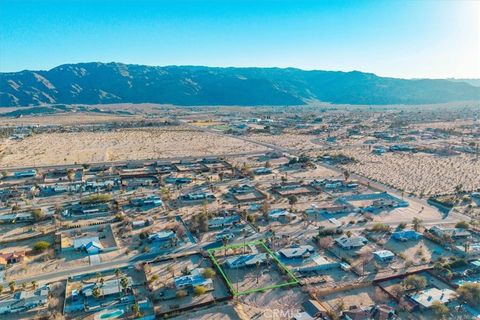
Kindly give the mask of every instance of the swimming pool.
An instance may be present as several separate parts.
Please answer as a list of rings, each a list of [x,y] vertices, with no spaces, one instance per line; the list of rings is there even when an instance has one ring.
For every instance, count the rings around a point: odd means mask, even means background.
[[[114,310],[116,311],[101,314],[99,318],[102,319],[112,319],[117,318],[123,315],[124,313],[124,311],[120,309]]]

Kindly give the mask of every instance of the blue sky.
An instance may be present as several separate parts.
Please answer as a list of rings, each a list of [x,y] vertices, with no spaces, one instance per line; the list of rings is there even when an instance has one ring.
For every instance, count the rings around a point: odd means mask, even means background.
[[[346,71],[357,70],[371,72],[384,76],[411,78],[480,77],[480,2],[474,1],[421,0],[281,1],[185,1],[105,0],[22,1],[0,0],[0,71],[7,72],[28,69],[47,69],[66,63],[98,61],[158,65],[259,66],[294,67],[305,69],[340,70]]]

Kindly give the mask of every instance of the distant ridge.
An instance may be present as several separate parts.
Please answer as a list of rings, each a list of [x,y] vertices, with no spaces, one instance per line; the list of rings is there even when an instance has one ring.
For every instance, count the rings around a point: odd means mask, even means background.
[[[173,66],[157,67],[116,63],[80,63],[62,65],[47,71],[25,71],[9,73],[0,73],[0,106],[30,106],[59,103],[67,104],[136,103],[144,102],[179,105],[237,105],[241,106],[270,105],[300,105],[312,101],[320,101],[338,104],[369,104],[373,105],[396,104],[426,104],[473,100],[480,100],[480,88],[461,81],[423,79],[413,80],[380,77],[373,74],[360,72],[308,71],[292,68],[222,68],[195,66]]]

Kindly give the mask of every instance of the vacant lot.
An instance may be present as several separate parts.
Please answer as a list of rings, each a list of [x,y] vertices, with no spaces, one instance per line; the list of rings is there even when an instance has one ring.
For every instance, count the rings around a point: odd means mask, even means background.
[[[215,154],[227,154],[265,150],[265,148],[252,143],[229,137],[223,137],[189,129],[158,129],[147,128],[143,129],[124,129],[113,132],[91,132],[38,134],[20,141],[6,140],[2,142],[4,149],[0,154],[0,167],[15,166],[42,165],[72,163],[81,163],[141,159],[151,159],[188,156],[199,157]]]

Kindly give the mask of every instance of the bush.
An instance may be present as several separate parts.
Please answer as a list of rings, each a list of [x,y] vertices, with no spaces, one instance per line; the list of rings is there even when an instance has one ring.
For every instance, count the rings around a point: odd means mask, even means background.
[[[202,275],[203,277],[208,278],[212,278],[214,277],[216,273],[215,272],[212,268],[207,268],[203,271]]]
[[[390,231],[390,227],[388,225],[381,223],[377,223],[372,226],[372,227],[368,229],[368,231],[375,232],[386,232]]]
[[[49,248],[50,248],[50,243],[46,241],[39,241],[35,243],[34,242],[33,249],[34,251],[39,252],[43,252]]]
[[[455,227],[457,228],[464,229],[468,229],[469,227],[469,223],[466,221],[460,221],[456,223]]]
[[[480,283],[465,283],[458,288],[457,291],[458,296],[463,300],[473,307],[480,305]]]
[[[81,204],[85,204],[102,203],[108,202],[112,200],[112,196],[109,194],[94,194],[81,199],[80,202]]]
[[[183,290],[178,290],[176,293],[176,297],[178,298],[182,298],[187,296],[188,295],[187,291]]]
[[[204,294],[206,292],[206,288],[203,286],[195,286],[194,289],[193,288],[195,294],[198,295]]]

